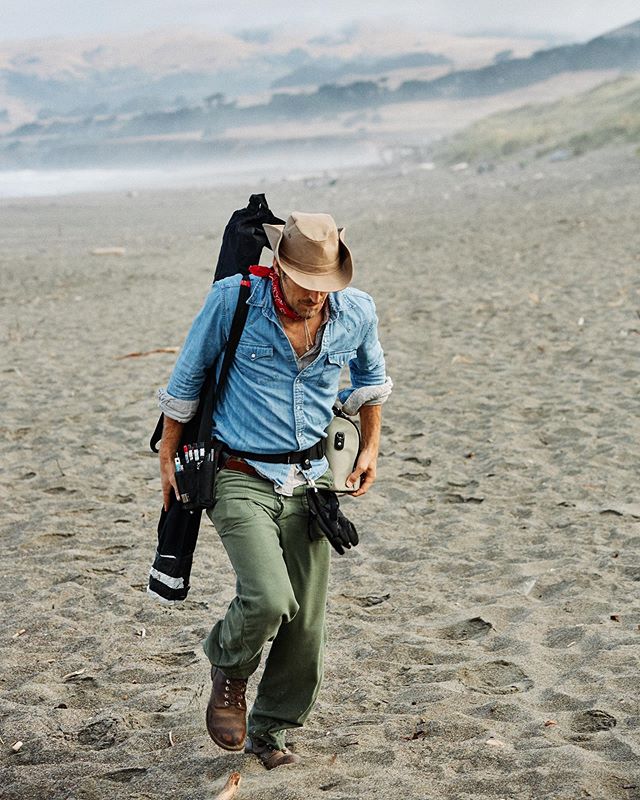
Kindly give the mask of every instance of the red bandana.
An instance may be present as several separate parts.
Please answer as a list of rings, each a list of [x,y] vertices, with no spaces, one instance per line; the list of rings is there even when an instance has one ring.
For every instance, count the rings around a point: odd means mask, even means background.
[[[284,297],[278,275],[274,268],[259,265],[249,267],[249,272],[257,277],[268,278],[271,280],[272,295],[274,304],[278,312],[294,320],[300,320],[305,319],[299,315],[289,306]]]

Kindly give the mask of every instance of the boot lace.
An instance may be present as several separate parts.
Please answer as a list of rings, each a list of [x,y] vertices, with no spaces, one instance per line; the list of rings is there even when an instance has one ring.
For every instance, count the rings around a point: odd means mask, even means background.
[[[224,702],[225,706],[234,705],[240,708],[246,708],[245,701],[245,693],[248,679],[232,678],[225,677],[224,695],[225,699]]]

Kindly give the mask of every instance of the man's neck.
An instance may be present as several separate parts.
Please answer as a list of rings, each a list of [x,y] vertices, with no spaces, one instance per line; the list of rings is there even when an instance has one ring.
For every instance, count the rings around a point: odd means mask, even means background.
[[[324,324],[328,318],[328,303],[326,300],[320,311],[308,319],[295,320],[287,317],[279,313],[277,315],[286,334],[294,350],[299,357],[308,351],[315,343],[319,328]]]

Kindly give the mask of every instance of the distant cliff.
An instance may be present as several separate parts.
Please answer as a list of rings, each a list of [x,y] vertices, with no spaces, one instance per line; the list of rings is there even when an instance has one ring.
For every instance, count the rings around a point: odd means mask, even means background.
[[[460,71],[429,81],[409,81],[402,84],[397,90],[395,99],[465,98],[493,94],[517,89],[549,78],[561,73],[586,70],[616,69],[633,71],[640,70],[640,20],[582,44],[563,46],[536,52],[531,57],[507,60],[501,60],[497,63],[480,69]]]
[[[147,108],[143,97],[132,98],[114,111],[104,102],[70,111],[66,116],[50,116],[42,111],[39,120],[22,125],[0,138],[0,168],[36,166],[64,166],[175,158],[199,160],[227,153],[239,130],[245,131],[243,140],[250,143],[251,130],[259,126],[319,120],[342,113],[371,114],[392,104],[440,99],[459,99],[491,96],[520,89],[564,73],[574,73],[586,70],[640,71],[640,20],[583,43],[536,51],[528,58],[512,58],[509,50],[495,53],[494,63],[477,69],[455,70],[430,80],[407,80],[393,88],[384,76],[343,83],[330,81],[309,92],[278,92],[266,95],[264,101],[241,105],[220,90],[202,94],[199,102],[189,102],[184,94],[178,95],[170,106],[158,109],[151,100]],[[420,64],[426,68],[434,67],[442,60],[429,53],[406,53],[369,63],[367,69],[378,70],[381,65],[394,67]],[[187,85],[203,87],[194,76],[179,71],[162,79],[177,93]],[[24,76],[20,79],[32,81],[27,90],[54,98],[56,89],[36,75]],[[286,58],[289,66],[303,58],[300,53],[288,52]],[[131,82],[142,81],[140,74],[134,70],[126,78]],[[363,63],[353,59],[342,67],[352,70]],[[18,79],[5,73],[5,82]],[[283,128],[283,140],[288,132]]]

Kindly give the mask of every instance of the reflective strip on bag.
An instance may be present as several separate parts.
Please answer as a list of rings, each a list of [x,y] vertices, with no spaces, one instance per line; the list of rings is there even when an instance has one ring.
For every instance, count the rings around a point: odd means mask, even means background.
[[[184,578],[180,577],[176,578],[160,572],[153,567],[150,568],[150,576],[159,582],[173,589],[184,589]]]

